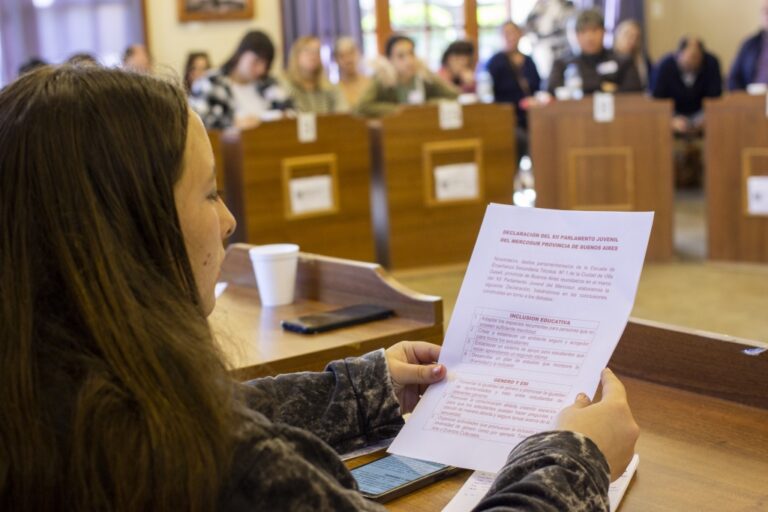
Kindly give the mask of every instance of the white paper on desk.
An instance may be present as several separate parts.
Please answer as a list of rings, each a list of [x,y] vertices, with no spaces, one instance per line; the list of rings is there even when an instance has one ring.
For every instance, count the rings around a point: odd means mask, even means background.
[[[430,387],[388,451],[393,453],[475,470],[499,472],[511,450],[525,437],[552,428],[557,412],[573,402],[579,391],[593,396],[601,375],[622,333],[632,307],[653,219],[653,213],[561,211],[494,205],[488,206],[443,344],[439,361],[448,367],[447,379]]]
[[[443,508],[441,512],[467,512],[473,509],[488,492],[497,474],[479,471],[475,471],[468,479],[449,503]],[[608,494],[611,512],[616,512],[622,499],[637,468],[639,461],[639,455],[635,453],[626,470],[617,480],[610,484]]]

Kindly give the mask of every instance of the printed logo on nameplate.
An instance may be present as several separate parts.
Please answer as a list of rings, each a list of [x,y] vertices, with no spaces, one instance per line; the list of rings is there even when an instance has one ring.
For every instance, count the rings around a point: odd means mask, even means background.
[[[434,168],[435,198],[438,201],[446,201],[476,199],[479,197],[478,168],[476,163],[462,163],[438,166]]]
[[[441,101],[439,104],[439,125],[442,130],[460,129],[463,125],[463,112],[461,104],[456,101]]]
[[[598,92],[593,94],[593,116],[595,121],[604,123],[613,121],[615,117],[615,107],[614,94]]]
[[[330,175],[317,175],[308,177],[294,178],[290,180],[289,187],[291,212],[295,215],[299,215],[311,213],[329,211],[334,208],[334,204],[332,178]]]
[[[299,113],[297,119],[297,135],[300,143],[311,143],[317,141],[317,130],[316,115],[313,113]]]
[[[768,176],[750,176],[747,180],[747,210],[750,215],[755,215],[768,216]]]

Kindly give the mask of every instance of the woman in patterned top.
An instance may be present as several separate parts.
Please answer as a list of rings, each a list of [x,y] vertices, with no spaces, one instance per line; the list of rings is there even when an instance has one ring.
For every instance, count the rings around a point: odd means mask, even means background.
[[[196,81],[192,86],[189,102],[191,107],[198,113],[208,129],[224,129],[232,127],[246,129],[258,125],[261,119],[268,116],[272,117],[276,112],[290,107],[287,94],[269,74],[275,53],[274,45],[266,33],[259,31],[250,31],[243,37],[236,50],[221,68]]]
[[[235,221],[217,194],[212,151],[201,119],[189,110],[183,90],[158,79],[104,68],[63,66],[32,71],[0,91],[0,329],[0,510],[268,510],[317,511],[385,510],[357,493],[355,482],[337,454],[394,435],[402,425],[402,414],[412,409],[422,388],[445,377],[446,369],[437,363],[440,347],[422,342],[402,342],[390,348],[331,363],[324,372],[291,374],[239,384],[229,378],[206,319],[215,305],[214,288],[224,254],[222,243],[235,229]],[[536,435],[519,444],[478,510],[607,510],[608,474],[619,475],[631,456],[637,433],[621,384],[607,371],[603,376],[603,399],[592,406],[583,397],[561,414],[557,431]]]

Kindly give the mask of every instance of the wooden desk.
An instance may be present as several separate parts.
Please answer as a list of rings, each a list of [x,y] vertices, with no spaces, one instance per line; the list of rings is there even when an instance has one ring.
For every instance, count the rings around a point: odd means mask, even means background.
[[[768,505],[768,351],[756,356],[742,352],[756,343],[705,333],[700,333],[633,319],[628,325],[609,364],[620,375],[627,388],[630,404],[642,431],[637,447],[641,462],[620,507],[619,512],[706,511],[765,510]],[[463,472],[437,484],[389,503],[388,508],[394,511],[439,511],[454,495],[470,473]],[[355,466],[365,460],[355,460]]]
[[[706,128],[705,137],[705,154],[708,236],[708,251],[710,259],[758,262],[768,262],[768,216],[749,215],[747,208],[746,182],[749,176],[768,175],[768,119],[766,115],[766,95],[754,96],[741,93],[728,95],[720,99],[705,101]]]
[[[673,253],[673,195],[672,136],[670,126],[672,107],[669,100],[652,100],[640,95],[623,94],[615,96],[615,120],[609,123],[599,123],[593,120],[593,102],[591,97],[578,101],[563,101],[531,109],[529,117],[531,156],[535,174],[536,206],[545,208],[629,211],[655,211],[655,216],[647,253],[648,260],[663,260],[671,258]]]
[[[443,336],[442,300],[437,297],[419,294],[409,290],[387,275],[379,265],[301,253],[297,274],[296,301],[290,305],[272,308],[261,307],[247,244],[233,244],[228,247],[219,282],[228,282],[226,289],[219,297],[210,321],[217,338],[227,358],[232,364],[235,378],[244,380],[260,376],[299,371],[320,371],[330,360],[362,354],[405,340],[425,340],[440,344]],[[392,308],[396,312],[393,318],[316,335],[304,335],[283,331],[279,325],[282,319],[329,310],[358,303],[372,303]]]
[[[365,121],[347,115],[317,116],[315,142],[302,143],[298,139],[297,120],[287,119],[264,123],[253,129],[225,134],[223,140],[227,179],[226,195],[239,224],[234,240],[257,244],[289,242],[298,244],[304,251],[364,261],[374,261],[375,255],[370,203],[369,140]],[[291,185],[310,177],[325,177],[330,180],[331,203],[323,210],[306,210],[293,207]]]
[[[399,113],[371,123],[371,137],[374,172],[374,215],[378,261],[391,269],[468,262],[488,202],[512,203],[514,175],[517,165],[515,145],[515,111],[508,105],[475,105],[463,106],[463,127],[456,129],[441,130],[437,105],[407,108]],[[438,199],[434,167],[460,163],[475,163],[478,169],[477,194],[474,198],[448,200]]]

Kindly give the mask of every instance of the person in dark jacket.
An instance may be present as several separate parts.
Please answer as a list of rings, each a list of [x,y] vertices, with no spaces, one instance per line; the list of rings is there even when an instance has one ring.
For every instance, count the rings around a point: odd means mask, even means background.
[[[764,1],[761,9],[762,23],[763,27],[759,32],[744,41],[732,65],[728,78],[728,87],[730,91],[746,89],[750,83],[759,83],[768,84],[768,1]]]
[[[207,319],[216,304],[216,286],[225,252],[222,242],[234,232],[235,221],[216,191],[213,154],[202,120],[189,108],[182,88],[147,75],[93,66],[66,66],[32,71],[0,91],[0,127],[0,156],[0,247],[0,269],[2,353],[0,373],[0,510],[383,511],[381,505],[363,498],[339,454],[395,435],[427,385],[445,379],[447,368],[437,362],[441,347],[423,342],[401,342],[363,356],[330,363],[324,372],[303,372],[237,384],[228,373]],[[559,414],[555,430],[532,435],[512,450],[492,489],[475,510],[542,511],[608,511],[608,481],[620,476],[632,456],[638,433],[621,382],[607,369],[602,374],[602,398],[593,404],[583,394]]]
[[[605,33],[603,16],[597,10],[586,10],[579,13],[576,22],[575,30],[580,50],[580,54],[572,58],[555,60],[548,84],[548,91],[554,94],[559,87],[570,86],[567,81],[569,70],[573,69],[584,95],[596,92],[639,92],[643,90],[643,86],[634,63],[628,59],[620,57],[610,50],[604,47],[603,42]]]
[[[487,63],[486,67],[493,81],[494,101],[498,103],[513,103],[516,109],[518,125],[522,128],[527,128],[526,102],[540,89],[541,80],[535,64],[531,58],[519,51],[518,44],[523,34],[521,28],[509,20],[501,28],[505,44],[505,49],[495,54]]]
[[[703,105],[704,98],[720,97],[722,93],[722,77],[718,58],[706,51],[701,39],[693,37],[683,37],[680,42],[677,51],[664,57],[659,63],[652,93],[655,98],[670,98],[674,100],[674,109],[675,113],[672,123],[673,129],[677,134],[700,133],[704,127]]]

